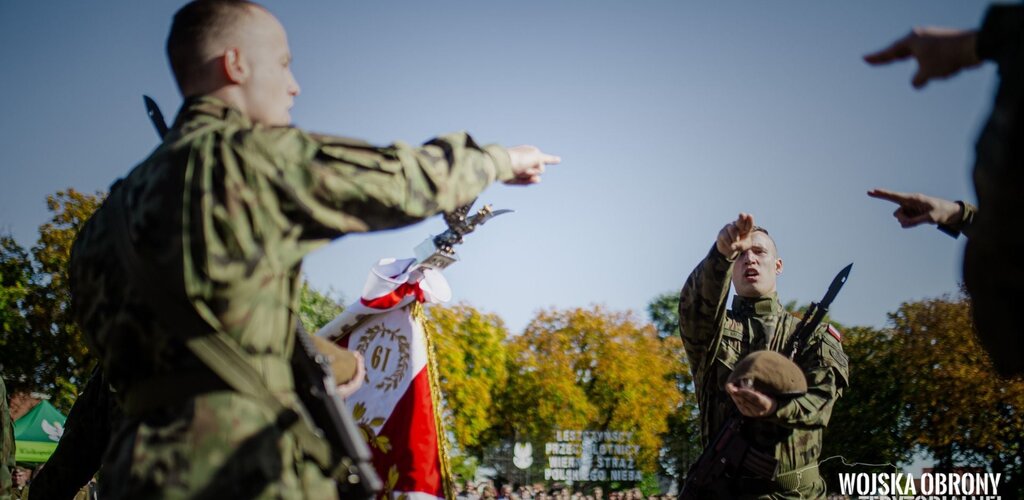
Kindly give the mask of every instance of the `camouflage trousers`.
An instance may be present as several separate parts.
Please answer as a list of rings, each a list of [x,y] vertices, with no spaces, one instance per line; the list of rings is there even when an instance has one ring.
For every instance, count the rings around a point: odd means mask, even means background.
[[[317,464],[299,450],[291,433],[281,430],[272,411],[256,401],[233,392],[221,391],[199,395],[179,408],[159,410],[141,419],[126,419],[125,426],[116,433],[107,452],[99,478],[99,497],[106,499],[160,498],[167,499],[189,498],[218,500],[252,498],[266,499],[337,498],[334,482],[325,476]]]

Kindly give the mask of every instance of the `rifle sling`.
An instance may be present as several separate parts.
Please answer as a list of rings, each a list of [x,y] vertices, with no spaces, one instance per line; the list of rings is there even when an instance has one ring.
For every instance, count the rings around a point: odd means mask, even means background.
[[[291,429],[299,447],[308,455],[314,459],[323,470],[330,471],[333,467],[329,445],[322,438],[309,421],[309,417],[302,412],[301,418],[295,418],[296,410],[286,407],[263,382],[263,378],[246,360],[246,356],[235,340],[206,322],[189,306],[185,306],[179,297],[173,297],[168,293],[169,287],[159,286],[159,280],[151,280],[161,275],[151,264],[140,259],[132,246],[127,218],[129,213],[124,199],[127,189],[117,189],[120,180],[112,189],[107,201],[110,205],[107,209],[112,210],[114,247],[121,261],[125,265],[126,277],[136,288],[166,326],[192,323],[197,327],[185,341],[187,347],[203,364],[211,370],[230,388],[263,404],[277,415],[276,425],[282,424],[282,432]],[[206,392],[207,386],[202,383],[190,397]],[[139,404],[137,409],[150,409],[147,404]],[[210,333],[199,335],[194,333],[213,329]],[[301,419],[302,425],[291,425]],[[186,384],[178,384],[187,390]],[[130,389],[129,393],[139,393]]]
[[[780,487],[785,491],[798,490],[801,486],[810,485],[820,481],[820,473],[817,461],[814,464],[798,469],[778,474],[775,480]]]

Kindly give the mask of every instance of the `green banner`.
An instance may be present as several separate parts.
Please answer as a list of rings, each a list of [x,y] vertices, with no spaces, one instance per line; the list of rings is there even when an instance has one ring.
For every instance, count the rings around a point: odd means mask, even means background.
[[[14,423],[14,436],[16,443],[16,461],[30,463],[41,463],[46,461],[54,451],[63,432],[63,427],[66,417],[62,414],[48,402],[43,400]]]
[[[17,462],[34,463],[41,463],[46,462],[57,446],[57,443],[38,442],[28,441],[16,441],[16,456],[15,458]]]

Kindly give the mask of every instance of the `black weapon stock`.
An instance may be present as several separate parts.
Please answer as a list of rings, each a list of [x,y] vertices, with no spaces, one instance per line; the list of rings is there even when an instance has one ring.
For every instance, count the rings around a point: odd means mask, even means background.
[[[772,480],[776,477],[779,463],[773,456],[752,447],[742,434],[743,419],[739,416],[731,416],[723,425],[715,437],[704,450],[696,462],[692,465],[687,473],[679,498],[681,500],[692,500],[700,498],[702,488],[710,485],[712,481],[728,472],[737,472],[742,471],[755,477]]]
[[[335,477],[340,498],[357,498],[372,499],[382,488],[382,483],[372,466],[370,451],[363,439],[347,407],[335,390],[335,383],[330,365],[316,349],[309,335],[299,323],[296,332],[296,339],[292,362],[297,393],[316,427],[330,444],[333,462],[337,464]]]

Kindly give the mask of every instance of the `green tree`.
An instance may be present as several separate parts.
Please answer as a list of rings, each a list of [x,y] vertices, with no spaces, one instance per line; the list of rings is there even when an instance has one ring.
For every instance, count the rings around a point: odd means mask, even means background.
[[[677,389],[672,376],[680,371],[682,360],[672,354],[681,348],[678,338],[670,337],[662,341],[653,326],[638,323],[631,313],[610,312],[599,306],[588,309],[549,310],[540,312],[530,323],[523,334],[510,342],[508,391],[504,395],[502,407],[505,415],[504,435],[525,436],[536,442],[549,441],[556,429],[617,430],[633,432],[634,442],[641,447],[637,462],[641,471],[655,472],[669,414],[683,403],[683,396]]]
[[[903,304],[890,318],[893,323],[894,347],[898,379],[904,387],[908,440],[931,453],[937,461],[937,468],[948,471],[956,467],[983,467],[1003,474],[1003,486],[999,492],[1005,498],[1024,498],[1024,418],[1024,379],[1004,380],[996,374],[988,357],[976,339],[971,322],[969,301],[963,296],[955,298],[947,297]]]
[[[101,193],[85,194],[70,188],[47,197],[47,206],[52,214],[50,221],[39,227],[39,239],[28,255],[11,238],[4,238],[0,267],[5,274],[4,283],[4,329],[0,343],[4,347],[5,357],[4,373],[11,381],[12,390],[30,390],[50,394],[54,405],[65,411],[69,409],[77,393],[77,384],[85,381],[95,364],[95,357],[89,353],[82,336],[70,313],[70,292],[67,280],[67,268],[71,247],[80,228],[98,207],[105,196]]]
[[[443,418],[447,432],[454,438],[459,452],[480,457],[484,448],[498,438],[495,433],[502,419],[496,400],[508,383],[506,338],[508,333],[503,321],[496,315],[482,313],[466,303],[449,307],[433,306],[428,309],[428,320],[432,333],[431,340],[435,351],[441,391],[444,397]]]
[[[333,291],[321,292],[311,287],[308,281],[303,280],[300,291],[300,307],[299,316],[305,329],[313,334],[344,311],[340,297],[336,297]]]
[[[31,335],[25,313],[25,300],[33,286],[32,280],[34,275],[33,263],[27,251],[8,235],[1,235],[0,240],[0,328],[0,350],[4,355],[0,360],[0,372],[6,380],[10,393],[31,388],[37,361],[41,357]]]
[[[898,467],[911,459],[913,446],[907,438],[908,422],[905,416],[907,405],[899,367],[901,363],[892,331],[861,327],[853,327],[842,331],[844,352],[849,356],[851,382],[835,405],[829,424],[824,433],[822,454],[823,460],[832,457],[842,457],[849,464],[891,464]],[[829,491],[838,491],[838,472],[893,472],[893,467],[870,465],[849,467],[836,458],[821,463],[822,476],[829,482]]]
[[[0,235],[0,347],[4,354],[0,367],[11,391],[35,391],[50,395],[54,405],[67,412],[77,396],[78,385],[84,382],[95,365],[95,356],[89,351],[81,332],[70,313],[70,293],[67,270],[71,248],[79,230],[104,200],[104,193],[86,194],[70,188],[47,197],[47,206],[52,214],[51,219],[40,227],[37,243],[28,252],[8,235]],[[329,295],[318,292],[304,282],[301,289],[300,316],[308,330],[314,331],[341,312],[343,308]]]
[[[664,451],[659,461],[662,473],[679,481],[683,479],[689,467],[701,454],[699,410],[692,377],[680,339],[678,310],[679,304],[679,292],[668,292],[657,296],[647,306],[648,314],[661,339],[674,339],[679,342],[667,343],[666,347],[675,347],[671,355],[680,361],[676,370],[672,375],[676,388],[683,395],[682,403],[669,414],[667,429],[663,436]]]

